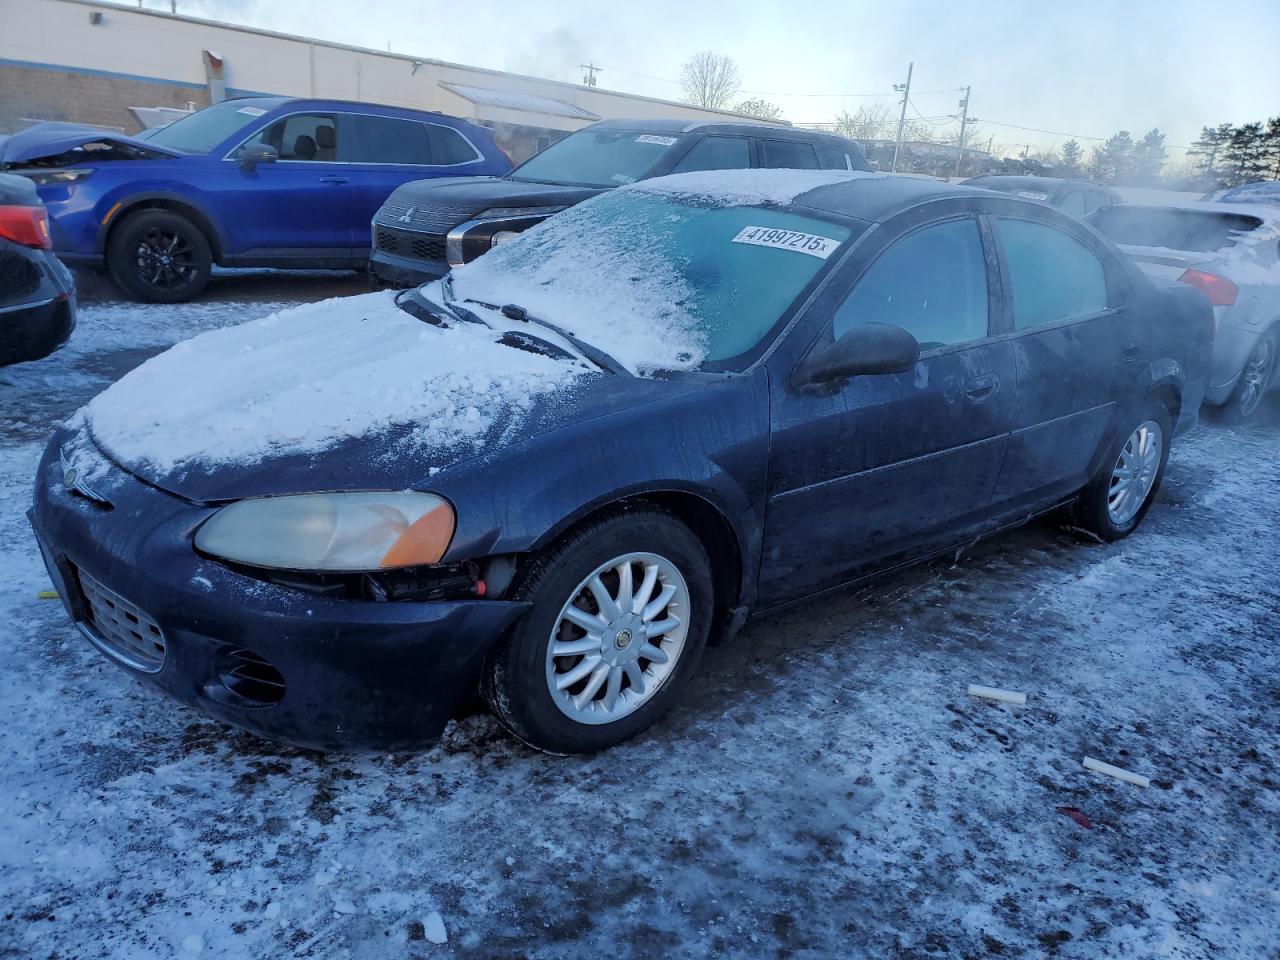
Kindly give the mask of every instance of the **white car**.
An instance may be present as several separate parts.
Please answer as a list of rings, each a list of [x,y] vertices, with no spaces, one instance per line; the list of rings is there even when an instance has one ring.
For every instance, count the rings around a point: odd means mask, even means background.
[[[1240,421],[1254,414],[1266,392],[1277,385],[1276,371],[1280,353],[1280,207],[1262,204],[1191,202],[1171,205],[1123,204],[1100,210],[1086,220],[1130,255],[1147,274],[1200,288],[1213,304],[1216,328],[1213,373],[1204,403],[1217,407],[1225,420]]]

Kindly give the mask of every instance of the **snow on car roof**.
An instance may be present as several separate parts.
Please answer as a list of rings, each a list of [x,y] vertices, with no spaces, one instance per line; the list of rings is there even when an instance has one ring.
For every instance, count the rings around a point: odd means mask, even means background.
[[[887,175],[859,171],[833,170],[742,169],[697,171],[644,180],[626,186],[619,189],[656,193],[665,193],[701,198],[721,206],[749,206],[767,204],[785,205],[793,202],[798,197],[818,188],[860,179],[888,179]]]
[[[502,345],[497,332],[468,325],[445,329],[427,324],[398,309],[391,291],[322,301],[197,336],[142,364],[92,401],[83,411],[96,442],[117,461],[168,473],[188,465],[259,461],[273,456],[317,452],[347,439],[412,425],[412,444],[425,448],[480,440],[498,415],[529,409],[533,399],[569,383],[587,368]]]

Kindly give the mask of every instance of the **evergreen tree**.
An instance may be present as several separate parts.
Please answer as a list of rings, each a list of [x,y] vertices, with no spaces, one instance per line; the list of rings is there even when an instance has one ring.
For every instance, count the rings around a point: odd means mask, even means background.
[[[1122,130],[1110,138],[1101,146],[1093,149],[1088,172],[1093,180],[1106,183],[1127,182],[1132,175],[1135,146],[1131,135],[1128,131]]]
[[[1234,127],[1229,123],[1224,123],[1215,128],[1204,127],[1199,138],[1188,151],[1188,157],[1196,159],[1197,171],[1200,175],[1219,183],[1220,171],[1223,161],[1223,151],[1226,144],[1230,142],[1235,131]]]
[[[1068,141],[1061,147],[1061,168],[1064,177],[1074,177],[1080,173],[1083,160],[1083,152],[1078,141],[1073,139]]]
[[[1133,148],[1131,170],[1128,178],[1135,184],[1146,185],[1158,183],[1166,158],[1165,137],[1157,128],[1148,132]]]
[[[1221,181],[1224,186],[1232,186],[1266,178],[1270,171],[1269,154],[1266,133],[1262,122],[1252,122],[1237,127],[1223,150],[1226,169]]]

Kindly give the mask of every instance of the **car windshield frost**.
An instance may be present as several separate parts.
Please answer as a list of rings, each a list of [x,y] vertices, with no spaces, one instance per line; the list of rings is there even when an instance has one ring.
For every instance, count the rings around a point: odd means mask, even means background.
[[[512,179],[598,187],[614,187],[631,183],[644,177],[678,140],[677,136],[633,131],[604,130],[585,130],[566,137],[525,162],[512,173]]]
[[[850,236],[850,228],[830,220],[760,206],[725,206],[703,199],[636,189],[620,190],[583,203],[453,271],[453,292],[460,298],[497,306],[516,304],[608,352],[633,373],[736,365],[761,344]]]
[[[207,153],[219,144],[256,120],[267,111],[261,107],[234,100],[228,100],[201,110],[182,118],[148,136],[149,141],[173,149],[195,154]]]

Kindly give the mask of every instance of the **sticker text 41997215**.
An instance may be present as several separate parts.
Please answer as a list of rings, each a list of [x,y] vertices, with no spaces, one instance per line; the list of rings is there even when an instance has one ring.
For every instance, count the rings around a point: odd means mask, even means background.
[[[828,237],[783,229],[757,226],[746,226],[733,238],[732,242],[783,249],[806,254],[825,260],[839,245],[839,241]]]

